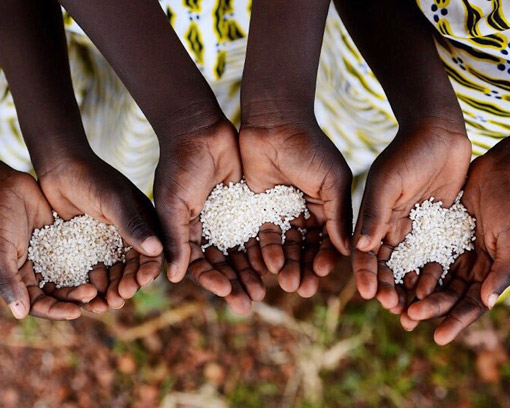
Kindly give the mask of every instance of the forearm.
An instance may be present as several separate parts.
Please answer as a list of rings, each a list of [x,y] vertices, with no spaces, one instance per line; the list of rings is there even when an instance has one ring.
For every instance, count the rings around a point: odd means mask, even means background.
[[[15,103],[22,133],[27,144],[36,170],[44,167],[63,151],[81,155],[91,151],[85,136],[77,103],[74,96],[68,60],[67,48],[60,7],[55,0],[0,0],[0,65],[4,71]]]
[[[157,0],[89,0],[85,1],[69,0],[60,0],[60,2],[80,25],[109,62],[134,98],[152,125],[161,141],[179,134],[183,134],[194,129],[210,125],[223,116],[212,91],[181,43],[160,6]]]
[[[330,0],[254,0],[253,3],[245,67],[243,76],[241,96],[243,123],[270,125],[269,121],[275,120],[288,115],[303,119],[313,117],[313,112],[318,64],[329,4]]]
[[[462,123],[462,114],[456,96],[438,55],[433,38],[432,28],[421,14],[413,0],[368,0],[364,1],[354,0],[333,0],[344,23],[363,56],[370,66],[383,87],[398,121],[401,126],[414,123],[424,118],[437,118]]]

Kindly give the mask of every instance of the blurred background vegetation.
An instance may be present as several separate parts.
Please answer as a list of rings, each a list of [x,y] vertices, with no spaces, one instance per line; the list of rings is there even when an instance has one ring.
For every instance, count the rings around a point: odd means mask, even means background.
[[[221,300],[208,295],[188,282],[172,286],[163,277],[141,292],[120,311],[112,311],[102,316],[87,313],[76,322],[51,322],[30,318],[18,323],[11,318],[6,307],[0,307],[0,407],[5,408],[126,408],[227,408],[289,407],[308,408],[339,407],[435,407],[464,408],[510,407],[510,362],[508,355],[510,321],[507,305],[501,305],[470,328],[452,345],[440,348],[433,343],[432,334],[437,322],[425,323],[410,334],[402,330],[397,317],[381,309],[376,302],[364,302],[358,297],[350,274],[345,265],[321,283],[320,293],[310,300],[283,293],[272,279],[267,280],[269,291],[265,301],[257,305],[248,317],[239,317],[232,314]]]

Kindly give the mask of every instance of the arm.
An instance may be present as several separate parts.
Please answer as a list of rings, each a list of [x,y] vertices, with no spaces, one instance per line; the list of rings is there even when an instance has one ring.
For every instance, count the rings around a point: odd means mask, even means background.
[[[85,2],[70,0],[60,0],[60,2],[80,25],[111,65],[136,101],[153,127],[161,143],[172,138],[191,131],[212,125],[222,119],[223,115],[212,91],[181,43],[171,26],[157,0],[111,0],[107,1],[93,0]]]
[[[330,0],[317,0],[312,2],[304,0],[290,2],[286,0],[255,0],[253,4],[245,66],[243,74],[241,97],[243,124],[268,125],[269,113],[275,113],[274,122],[278,124],[281,118],[292,115],[293,119],[314,120],[313,114],[317,74],[320,54],[329,4]]]
[[[79,109],[74,96],[69,67],[66,41],[60,7],[55,0],[1,0],[0,5],[0,65],[4,71],[9,83],[16,107],[21,129],[25,140],[28,146],[35,169],[40,170],[49,167],[54,160],[63,154],[84,157],[90,156],[92,152],[88,144],[82,124]]]
[[[471,147],[467,137],[461,110],[450,82],[437,53],[431,29],[412,0],[365,1],[361,3],[354,0],[336,0],[335,4],[352,37],[384,88],[399,124],[399,130],[394,140],[379,156],[371,167],[367,181],[354,237],[356,249],[353,255],[353,267],[358,288],[363,297],[369,299],[376,296],[383,306],[399,314],[403,309],[406,296],[401,287],[395,287],[393,277],[385,263],[391,253],[391,248],[397,245],[410,230],[410,223],[407,217],[413,205],[433,196],[447,207],[451,205],[464,183],[471,156]],[[417,298],[422,298],[434,290],[440,275],[440,269],[435,263],[425,267],[419,277],[409,274],[406,280],[408,289],[416,288]]]
[[[314,99],[319,58],[329,4],[328,0],[311,1],[267,0],[254,0],[245,68],[242,85],[242,125],[240,135],[241,152],[246,180],[253,190],[262,191],[277,184],[289,184],[298,187],[307,195],[309,208],[313,215],[309,220],[299,220],[295,227],[303,227],[307,229],[304,251],[301,251],[301,237],[295,228],[288,232],[286,243],[282,248],[279,229],[269,226],[259,232],[263,258],[269,270],[278,276],[281,287],[287,291],[296,291],[304,297],[312,296],[318,288],[318,278],[332,272],[338,256],[337,250],[348,255],[352,223],[350,196],[351,174],[341,154],[320,129],[314,116]]]
[[[417,7],[414,0],[389,0],[385,1],[371,0],[361,2],[354,0],[334,0],[335,5],[352,38],[383,87],[400,126],[412,126],[425,118],[450,119],[459,129],[464,127],[462,114],[453,89],[437,52],[433,37],[433,29]]]
[[[87,1],[59,0],[89,36],[117,73],[144,113],[156,132],[160,145],[160,158],[156,173],[154,188],[155,203],[161,224],[163,243],[168,262],[168,277],[173,283],[182,280],[186,274],[203,287],[225,298],[236,312],[245,313],[251,309],[251,300],[259,300],[266,294],[258,273],[263,273],[261,263],[244,268],[241,275],[237,274],[220,254],[206,256],[201,249],[201,225],[198,216],[211,190],[220,182],[240,181],[242,173],[236,129],[224,116],[211,89],[187,53],[171,26],[157,0],[93,0]],[[238,265],[247,265],[248,261],[244,258]]]
[[[0,64],[4,70],[15,102],[22,131],[30,152],[44,194],[50,205],[63,217],[67,219],[86,213],[99,220],[116,226],[127,243],[132,246],[140,257],[140,266],[115,283],[115,290],[106,293],[109,278],[106,269],[100,273],[101,279],[94,279],[96,287],[105,289],[99,291],[117,305],[123,304],[122,298],[131,297],[139,286],[149,283],[159,272],[157,260],[162,252],[161,244],[155,234],[157,222],[154,208],[148,199],[126,178],[95,155],[88,144],[73,90],[68,60],[66,42],[60,6],[55,0],[2,0],[0,4]],[[117,293],[117,284],[121,295]]]

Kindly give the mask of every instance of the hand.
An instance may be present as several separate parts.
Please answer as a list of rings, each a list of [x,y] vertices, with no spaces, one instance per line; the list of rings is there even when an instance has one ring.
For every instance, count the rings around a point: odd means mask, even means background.
[[[245,124],[241,127],[240,138],[241,155],[247,184],[253,191],[262,192],[277,185],[293,185],[304,192],[311,216],[307,221],[302,217],[291,224],[295,227],[287,232],[285,243],[282,247],[280,228],[268,223],[262,227],[259,234],[262,257],[269,271],[278,275],[279,283],[283,290],[290,292],[297,291],[302,297],[311,297],[317,291],[319,278],[328,275],[334,268],[339,256],[337,250],[345,255],[349,255],[349,245],[352,228],[351,185],[352,175],[342,155],[314,121],[305,124],[294,120],[291,125],[276,125],[269,127],[256,127]],[[307,232],[303,247],[302,235],[297,231],[297,227],[306,228]]]
[[[413,206],[433,196],[437,200],[441,200],[446,208],[452,204],[464,184],[471,156],[471,146],[465,132],[463,124],[432,118],[410,129],[401,128],[393,141],[379,156],[370,169],[367,181],[354,236],[355,249],[352,257],[353,268],[358,289],[362,297],[366,299],[377,297],[382,306],[398,314],[404,310],[407,297],[405,289],[416,289],[416,296],[420,299],[433,292],[442,271],[441,266],[434,263],[426,265],[421,272],[419,278],[413,273],[406,274],[405,287],[395,285],[393,274],[386,264],[394,247],[400,243],[411,229],[411,222],[408,217]]]
[[[98,290],[99,296],[87,306],[90,310],[100,313],[106,311],[109,305],[116,309],[122,307],[125,300],[133,296],[139,288],[152,282],[160,273],[163,258],[162,245],[156,235],[157,227],[157,216],[151,201],[123,175],[93,154],[78,158],[71,155],[65,155],[50,168],[38,169],[41,188],[51,206],[65,220],[87,213],[96,220],[115,226],[127,244],[134,249],[127,254],[127,264],[117,264],[108,269],[103,265],[97,265],[90,275],[90,281]]]
[[[475,248],[474,252],[463,255],[448,276],[451,277],[451,282],[436,292],[409,307],[407,317],[415,321],[419,321],[442,316],[447,316],[436,331],[434,337],[436,342],[441,345],[451,342],[461,331],[479,318],[488,308],[492,309],[499,296],[510,284],[510,219],[508,215],[508,197],[510,197],[510,165],[508,160],[510,152],[510,140],[504,139],[483,156],[476,159],[471,165],[462,200],[468,211],[477,219]]]
[[[260,301],[265,295],[265,289],[259,276],[264,272],[262,262],[257,260],[257,245],[249,245],[248,253],[251,263],[245,254],[234,250],[231,257],[226,257],[217,249],[209,247],[204,254],[201,248],[202,232],[199,215],[209,194],[218,183],[238,182],[243,177],[236,130],[227,120],[221,120],[211,125],[189,133],[185,136],[169,139],[162,143],[160,159],[157,169],[154,189],[156,208],[161,221],[163,232],[163,241],[168,263],[168,279],[173,282],[182,281],[188,269],[188,276],[201,286],[219,296],[223,297],[236,313],[244,314],[250,311],[252,301]]]
[[[56,320],[68,320],[78,318],[81,314],[81,308],[75,303],[88,302],[96,296],[97,291],[90,283],[75,288],[60,289],[49,295],[39,288],[39,283],[33,270],[31,262],[27,261],[29,243],[33,230],[52,223],[53,219],[51,210],[36,182],[30,175],[15,171],[0,162],[0,206],[1,210],[0,223],[0,294],[9,306],[14,316],[18,319],[26,317],[28,313],[38,317]]]

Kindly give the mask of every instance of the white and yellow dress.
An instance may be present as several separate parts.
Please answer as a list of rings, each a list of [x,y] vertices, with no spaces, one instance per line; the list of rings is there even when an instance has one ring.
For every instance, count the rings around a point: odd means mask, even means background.
[[[461,104],[475,155],[482,154],[510,132],[510,3],[503,0],[417,0],[419,7],[437,30],[437,47]],[[316,99],[316,114],[321,126],[345,156],[355,174],[364,174],[376,156],[391,140],[396,133],[397,125],[382,88],[352,42],[336,11],[332,8],[329,13],[321,58]],[[74,85],[91,145],[98,154],[129,177],[146,193],[151,194],[154,169],[159,157],[157,140],[148,122],[103,58],[72,19],[65,15]],[[251,0],[160,0],[161,5],[186,48],[214,90],[226,114],[237,124],[240,118],[239,93],[249,25]],[[21,136],[13,104],[5,78],[0,75],[0,159],[20,170],[31,171],[29,156]]]

